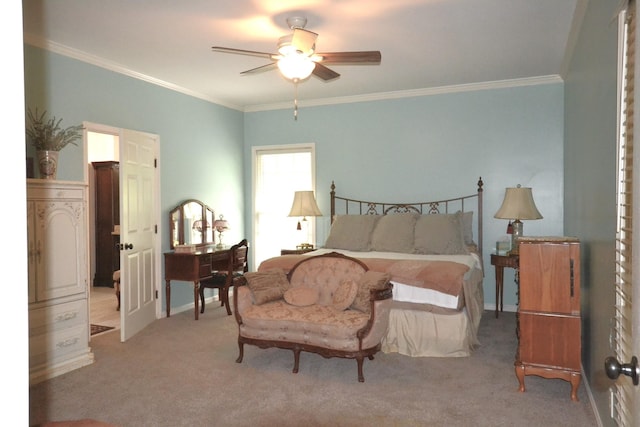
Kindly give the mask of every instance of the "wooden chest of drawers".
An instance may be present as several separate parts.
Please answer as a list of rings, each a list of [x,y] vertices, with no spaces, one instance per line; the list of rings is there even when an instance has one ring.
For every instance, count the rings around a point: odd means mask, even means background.
[[[558,378],[571,382],[571,400],[578,400],[577,392],[581,379],[581,329],[580,306],[580,244],[576,238],[522,238],[519,244],[519,289],[518,332],[519,342],[515,365],[516,374],[520,384],[520,391],[525,391],[524,381],[525,375],[535,375],[547,378]]]

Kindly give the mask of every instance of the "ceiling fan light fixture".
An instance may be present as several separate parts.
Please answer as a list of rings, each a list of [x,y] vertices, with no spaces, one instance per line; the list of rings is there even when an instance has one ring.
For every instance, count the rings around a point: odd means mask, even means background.
[[[291,16],[286,19],[287,26],[291,29],[298,28],[305,28],[305,27],[307,23],[307,18],[299,16]]]
[[[306,51],[300,50],[300,46],[297,46],[294,41],[294,34],[289,34],[279,38],[277,46],[278,46],[278,53],[283,56],[286,56],[292,54],[303,54],[307,56],[313,55],[315,50],[315,43],[311,44]]]
[[[281,56],[285,56],[292,55],[300,53],[296,48],[291,42],[292,36],[288,35],[289,36],[284,36],[279,39],[278,46],[278,52]]]
[[[315,63],[308,56],[297,53],[293,53],[284,56],[278,60],[277,65],[284,77],[291,80],[303,80],[309,77],[312,73],[315,67]]]

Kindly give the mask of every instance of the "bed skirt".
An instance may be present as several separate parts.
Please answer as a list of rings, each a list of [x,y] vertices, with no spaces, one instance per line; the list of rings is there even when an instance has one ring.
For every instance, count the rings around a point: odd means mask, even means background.
[[[385,353],[398,353],[413,357],[468,357],[474,349],[473,339],[469,334],[470,327],[469,318],[465,310],[447,314],[424,311],[392,308],[390,313],[388,334],[383,338],[381,350]]]

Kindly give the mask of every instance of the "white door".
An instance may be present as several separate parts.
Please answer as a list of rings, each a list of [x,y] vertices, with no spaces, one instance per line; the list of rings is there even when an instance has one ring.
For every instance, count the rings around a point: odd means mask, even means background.
[[[155,214],[157,182],[156,163],[159,138],[155,135],[122,129],[120,136],[120,189],[121,297],[121,342],[126,341],[156,319],[156,260],[155,241],[158,236],[156,232],[157,219]]]

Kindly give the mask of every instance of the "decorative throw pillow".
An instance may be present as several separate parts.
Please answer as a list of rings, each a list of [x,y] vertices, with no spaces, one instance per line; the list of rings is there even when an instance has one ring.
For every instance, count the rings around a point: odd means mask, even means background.
[[[354,301],[358,291],[358,285],[355,281],[351,280],[346,280],[338,286],[332,297],[332,302],[331,306],[338,311],[343,311],[350,307]]]
[[[414,246],[414,234],[416,221],[420,215],[415,213],[404,213],[402,214],[393,214],[383,215],[377,222],[373,231],[371,239],[371,250],[376,251],[389,252],[412,253]]]
[[[378,215],[338,215],[335,219],[332,225],[328,236],[324,245],[325,248],[341,249],[355,251],[370,251],[371,235],[374,227],[379,217]]]
[[[319,299],[319,293],[317,289],[303,287],[299,286],[288,289],[284,294],[284,298],[287,303],[296,306],[302,307],[312,305],[317,303]]]
[[[274,269],[262,272],[249,272],[244,274],[247,284],[252,294],[254,304],[259,305],[272,301],[282,299],[285,292],[290,286],[285,273],[280,269]]]
[[[464,254],[468,253],[464,240],[462,222],[462,212],[454,214],[429,214],[423,215],[417,220],[415,228],[415,238],[414,242],[415,252],[421,254],[430,254],[449,255]]]
[[[361,277],[358,283],[358,290],[355,298],[350,308],[366,313],[371,313],[370,296],[370,292],[373,290],[377,290],[384,289],[385,286],[390,279],[390,274],[369,270]]]

